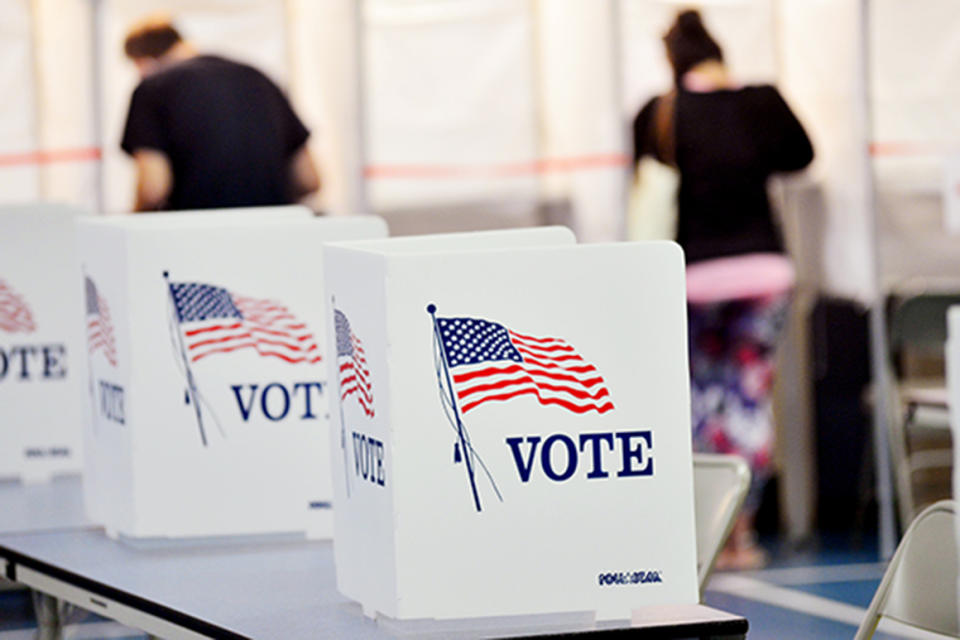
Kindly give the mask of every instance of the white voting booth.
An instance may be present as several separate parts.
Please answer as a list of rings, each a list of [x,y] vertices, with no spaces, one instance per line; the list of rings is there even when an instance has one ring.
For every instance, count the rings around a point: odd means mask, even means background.
[[[83,212],[61,205],[38,204],[0,209],[0,477],[19,478],[25,481],[46,480],[56,473],[77,473],[82,466],[81,432],[77,419],[82,410],[83,334],[76,320],[80,316],[81,298],[75,282],[75,222]]]
[[[337,584],[342,593],[361,603],[366,613],[400,620],[536,614],[560,612],[595,612],[598,619],[629,618],[631,610],[647,605],[698,602],[693,511],[683,256],[674,243],[578,245],[566,228],[536,229],[333,244],[325,252],[325,290],[329,297],[328,342],[338,347],[328,363],[340,406],[331,410]]]
[[[331,534],[331,495],[327,437],[328,404],[325,360],[331,356],[322,332],[326,306],[322,285],[322,247],[326,241],[383,237],[387,230],[379,218],[305,219],[294,211],[278,216],[205,214],[110,218],[86,221],[78,231],[83,274],[93,412],[86,439],[85,497],[90,517],[104,525],[109,535],[136,538],[185,537],[296,533],[325,538]]]

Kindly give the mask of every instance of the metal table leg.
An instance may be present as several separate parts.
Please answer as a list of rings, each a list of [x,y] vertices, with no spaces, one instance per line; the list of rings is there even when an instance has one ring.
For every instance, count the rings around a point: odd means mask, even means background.
[[[32,597],[38,629],[37,640],[63,640],[63,626],[68,605],[49,595],[36,591],[32,591]]]

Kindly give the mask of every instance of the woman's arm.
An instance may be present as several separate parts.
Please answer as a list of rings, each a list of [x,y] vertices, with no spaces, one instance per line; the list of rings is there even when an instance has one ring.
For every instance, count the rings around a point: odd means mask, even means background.
[[[771,171],[794,171],[802,169],[811,163],[815,154],[811,143],[803,127],[778,91],[774,87],[769,87],[767,99],[768,120],[766,124],[772,133],[770,151]]]

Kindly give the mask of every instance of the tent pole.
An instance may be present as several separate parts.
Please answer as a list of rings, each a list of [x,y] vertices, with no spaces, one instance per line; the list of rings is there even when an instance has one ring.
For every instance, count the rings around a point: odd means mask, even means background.
[[[873,385],[873,429],[876,497],[878,506],[879,553],[884,560],[892,557],[896,544],[889,437],[890,404],[888,400],[892,389],[887,362],[887,322],[885,314],[885,292],[882,275],[876,189],[870,143],[873,137],[870,71],[870,0],[860,0],[861,48],[861,92],[864,138],[863,142],[865,201],[868,225],[869,253],[873,300],[869,312],[871,359],[871,370]]]
[[[622,5],[621,0],[611,0],[610,5],[611,18],[610,25],[610,38],[611,56],[615,66],[613,81],[613,99],[616,112],[622,114],[624,110],[624,58],[622,36]],[[620,183],[620,222],[616,240],[629,240],[628,227],[629,190],[634,171],[634,167],[632,159],[633,148],[632,122],[630,117],[622,118],[620,147],[623,154],[630,158],[627,169],[622,172],[624,176]]]
[[[105,155],[103,129],[103,103],[102,90],[103,86],[101,44],[103,36],[103,7],[102,0],[90,0],[91,15],[91,78],[92,132],[93,144],[99,151],[99,156],[94,163],[94,208],[96,214],[104,214],[104,161]]]
[[[354,86],[354,105],[356,116],[356,127],[355,134],[356,149],[353,155],[354,163],[354,173],[353,184],[349,195],[352,207],[350,213],[371,213],[369,206],[366,177],[366,161],[367,153],[366,122],[367,114],[365,101],[366,97],[365,36],[365,0],[350,1],[353,32],[355,81]]]
[[[30,26],[30,66],[34,74],[33,93],[33,120],[34,148],[42,150],[46,145],[46,139],[44,121],[45,89],[43,81],[44,74],[39,51],[42,44],[39,10],[36,0],[29,2]],[[48,173],[47,168],[41,164],[37,166],[36,180],[38,200],[50,199]]]

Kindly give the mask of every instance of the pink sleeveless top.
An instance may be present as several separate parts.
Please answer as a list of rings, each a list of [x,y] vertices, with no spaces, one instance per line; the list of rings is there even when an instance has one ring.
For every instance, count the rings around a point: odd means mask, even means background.
[[[795,273],[791,262],[784,255],[775,253],[754,253],[697,262],[686,269],[687,297],[689,303],[708,303],[769,296],[789,292],[795,283]]]

